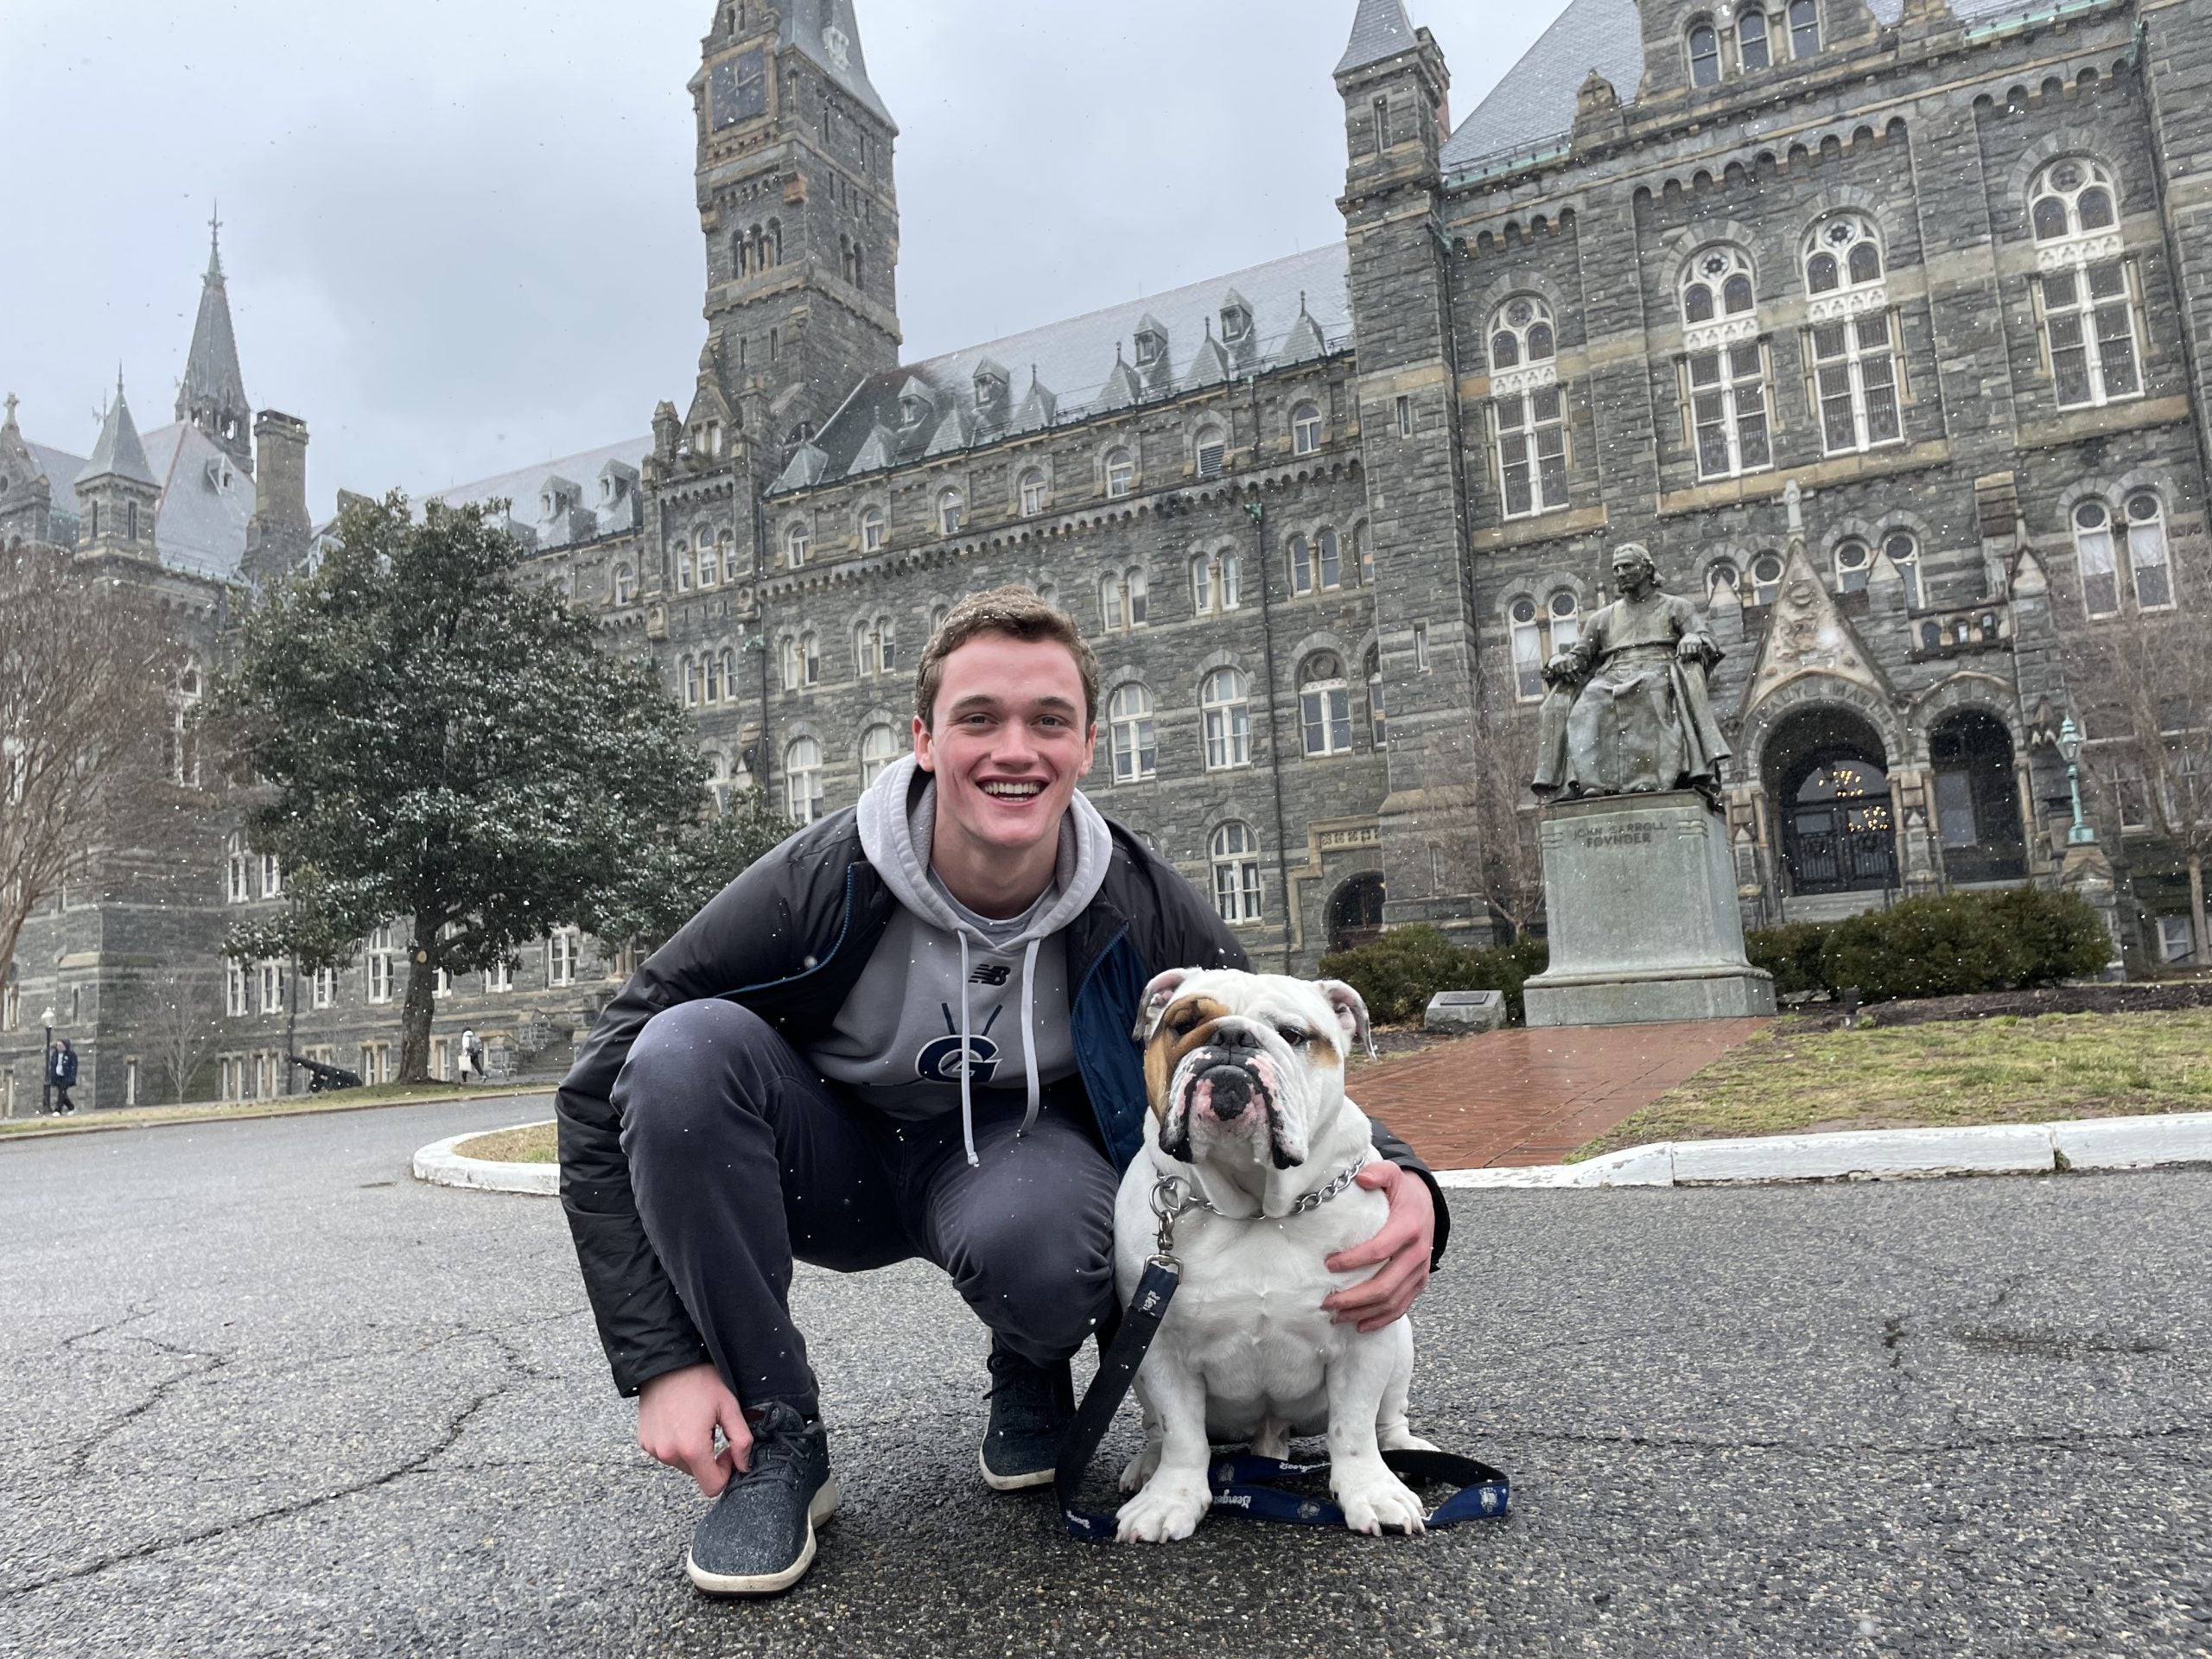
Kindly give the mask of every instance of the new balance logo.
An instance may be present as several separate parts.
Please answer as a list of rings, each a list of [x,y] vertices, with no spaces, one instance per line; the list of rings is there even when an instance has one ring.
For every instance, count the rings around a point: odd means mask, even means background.
[[[996,963],[983,963],[976,967],[969,977],[969,983],[991,987],[1001,987],[1007,983],[1011,975],[1011,966]]]

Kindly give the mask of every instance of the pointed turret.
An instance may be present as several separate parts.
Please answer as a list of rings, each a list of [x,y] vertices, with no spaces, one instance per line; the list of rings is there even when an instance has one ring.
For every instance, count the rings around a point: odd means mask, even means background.
[[[17,398],[11,393],[4,399],[4,420],[0,420],[0,545],[23,538],[37,543],[48,540],[50,533],[51,486],[31,454],[17,424]]]
[[[1376,63],[1412,48],[1417,37],[1402,0],[1360,0],[1347,48],[1335,72],[1338,76]]]
[[[251,408],[245,391],[219,250],[219,219],[211,220],[211,253],[192,342],[175,408],[176,420],[194,425],[220,446],[245,472],[252,473]]]
[[[107,410],[93,454],[73,483],[84,529],[83,547],[87,550],[118,550],[152,558],[156,514],[160,492],[128,405],[120,369],[115,398]]]
[[[788,0],[780,9],[784,16],[782,44],[794,46],[828,73],[831,79],[896,135],[898,130],[889,111],[868,77],[852,0]]]

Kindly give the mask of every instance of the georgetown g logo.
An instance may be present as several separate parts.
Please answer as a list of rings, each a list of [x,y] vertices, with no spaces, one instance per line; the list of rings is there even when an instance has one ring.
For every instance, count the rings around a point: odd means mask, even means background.
[[[966,1045],[964,1067],[963,1041],[957,1032],[957,1023],[949,1004],[940,1004],[950,1035],[929,1042],[922,1048],[916,1060],[917,1077],[927,1082],[958,1083],[964,1069],[976,1084],[988,1084],[996,1071],[1001,1051],[998,1046],[987,1034],[1003,1009],[1003,1003],[993,1008],[981,1032],[971,1035]]]

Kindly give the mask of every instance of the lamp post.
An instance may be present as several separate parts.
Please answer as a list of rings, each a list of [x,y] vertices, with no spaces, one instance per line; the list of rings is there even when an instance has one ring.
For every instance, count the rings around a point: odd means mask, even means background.
[[[53,1065],[53,1028],[56,1022],[56,1012],[49,1004],[42,1012],[41,1020],[44,1033],[44,1058],[41,1079],[41,1116],[50,1113],[52,1106]]]
[[[2057,747],[2066,764],[2071,803],[2072,823],[2068,833],[2069,847],[2093,845],[2096,843],[2096,832],[2084,819],[2079,779],[2079,758],[2082,747],[2082,737],[2069,714],[2063,720],[2057,739]]]

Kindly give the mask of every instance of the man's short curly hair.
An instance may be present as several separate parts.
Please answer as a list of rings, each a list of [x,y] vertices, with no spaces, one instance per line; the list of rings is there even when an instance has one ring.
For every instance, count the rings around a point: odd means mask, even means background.
[[[933,730],[934,706],[942,688],[944,660],[956,649],[981,635],[996,633],[1023,641],[1053,639],[1068,648],[1082,681],[1086,731],[1095,723],[1099,678],[1098,661],[1071,615],[1052,606],[1027,586],[1009,585],[966,597],[954,607],[930,639],[922,654],[917,672],[915,711],[925,729]]]

